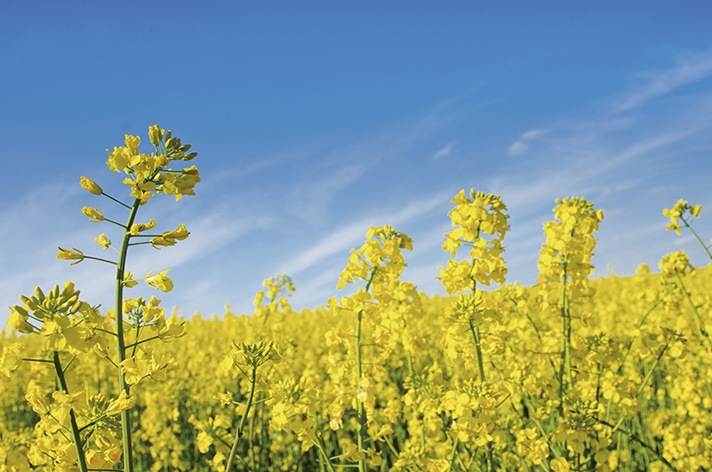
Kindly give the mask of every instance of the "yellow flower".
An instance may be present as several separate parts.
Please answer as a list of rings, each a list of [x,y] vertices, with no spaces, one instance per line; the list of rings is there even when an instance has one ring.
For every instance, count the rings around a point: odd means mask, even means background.
[[[82,176],[80,179],[80,183],[82,187],[91,193],[96,195],[100,195],[104,192],[101,187],[93,181],[87,178]]]
[[[27,315],[22,313],[21,307],[15,306],[13,311],[7,322],[8,329],[11,327],[15,328],[17,331],[26,334],[33,332],[33,327],[26,321],[28,317]]]
[[[125,390],[122,390],[121,393],[117,399],[111,402],[106,410],[106,414],[110,416],[118,414],[121,412],[132,408],[135,402],[135,398],[128,395]]]
[[[142,224],[134,223],[131,227],[130,231],[132,235],[137,235],[142,232],[152,229],[157,225],[156,221],[152,219],[150,219],[148,223]]]
[[[134,279],[133,281],[133,276],[130,271],[129,273],[128,270],[124,275],[124,280],[123,282],[125,287],[131,288],[139,284]]]
[[[145,279],[146,283],[153,287],[161,290],[165,292],[170,292],[173,288],[173,281],[164,274],[168,273],[172,270],[166,270],[158,274],[152,276],[153,271],[149,272]]]
[[[24,396],[32,408],[35,412],[42,415],[50,412],[50,408],[48,404],[44,395],[40,391],[39,387],[35,387]]]
[[[21,349],[22,347],[20,343],[8,343],[3,347],[2,356],[0,356],[0,371],[9,378],[12,372],[18,369],[22,362]]]
[[[92,222],[99,222],[104,220],[104,217],[102,213],[98,210],[93,208],[87,207],[83,207],[82,212],[85,216],[89,217]]]
[[[553,459],[550,464],[552,472],[566,472],[570,470],[570,465],[567,460],[563,458],[558,458],[560,459]]]
[[[189,233],[183,223],[176,230],[168,232],[163,232],[162,237],[168,240],[185,240],[189,236],[190,232]]]
[[[75,248],[72,248],[72,251],[67,250],[60,247],[57,248],[61,251],[56,256],[57,259],[68,260],[77,260],[70,265],[74,265],[80,263],[85,257],[83,253],[79,250]]]
[[[105,250],[109,248],[111,244],[111,242],[106,236],[103,232],[101,235],[94,239],[96,243],[103,247]]]

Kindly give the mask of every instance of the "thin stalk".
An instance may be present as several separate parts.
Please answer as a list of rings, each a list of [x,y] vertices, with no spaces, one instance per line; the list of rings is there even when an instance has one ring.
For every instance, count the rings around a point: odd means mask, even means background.
[[[569,379],[570,384],[573,384],[571,369],[570,344],[570,322],[568,310],[568,300],[566,294],[567,272],[567,259],[565,255],[563,263],[563,273],[561,281],[561,291],[560,296],[561,312],[561,362],[559,376],[560,385],[559,388],[559,398],[562,403],[565,389],[564,376],[566,372]]]
[[[457,448],[459,444],[459,438],[455,436],[454,440],[452,453],[447,471],[445,472],[450,472],[453,468],[455,461],[457,453]]]
[[[356,342],[357,381],[359,386],[362,376],[362,363],[361,342],[362,322],[363,310],[359,310],[357,319]],[[358,438],[358,447],[359,451],[365,451],[365,439],[366,417],[365,406],[363,402],[358,401]],[[359,460],[359,472],[367,472],[367,466],[364,458],[363,460]]]
[[[131,236],[130,229],[135,219],[141,200],[135,198],[125,229],[120,252],[119,260],[117,264],[116,287],[115,309],[116,325],[117,347],[117,357],[119,384],[119,389],[125,391],[128,396],[130,392],[130,387],[125,381],[124,373],[120,367],[121,363],[126,359],[126,352],[123,327],[123,282],[129,242]],[[124,472],[134,472],[132,450],[130,413],[127,409],[121,412],[122,434],[122,438],[124,449]]]
[[[669,462],[668,462],[658,450],[644,441],[636,434],[631,431],[624,430],[623,428],[618,429],[624,434],[628,435],[628,437],[642,446],[646,449],[654,453],[658,460],[659,460],[671,470],[677,472],[677,469]],[[613,425],[603,420],[598,419],[597,421],[605,425],[606,426],[613,427]]]
[[[88,471],[79,430],[76,419],[73,407],[69,412],[70,416],[70,421],[72,437],[77,455],[79,468],[82,472],[86,472]],[[58,352],[53,350],[53,362],[57,376],[59,380],[63,394],[69,395],[66,381],[64,375],[64,371],[61,365]]]
[[[251,407],[256,385],[256,373],[257,367],[252,367],[251,388],[245,412],[236,430],[234,442],[226,466],[226,472],[230,472],[236,455],[238,442],[243,433],[243,429]]]
[[[481,347],[479,327],[474,326],[471,317],[468,319],[469,323],[469,328],[473,336],[476,352],[478,364],[479,376],[481,383],[484,384],[486,380],[483,358]],[[487,471],[489,472],[493,470],[493,456],[491,446],[489,442],[485,445],[487,460]],[[471,295],[474,299],[476,295],[477,285],[477,281],[470,277],[473,283]]]
[[[320,452],[330,472],[335,472],[331,461],[326,453],[323,442],[322,442],[321,438],[317,436],[317,440],[313,440],[313,442],[317,447]],[[323,467],[324,462],[320,462],[320,467]]]
[[[693,234],[697,239],[699,242],[703,247],[710,258],[711,260],[712,258],[712,253],[710,253],[709,248],[704,243],[694,230],[682,216],[680,216],[680,217],[685,224],[685,225]]]
[[[362,366],[362,344],[361,339],[363,310],[359,310],[357,317],[356,342],[357,388],[360,384],[363,373]],[[366,427],[366,414],[364,402],[358,401],[358,432],[357,436],[358,448],[361,452],[365,451]],[[374,277],[377,269],[373,267],[365,288],[365,292],[368,292]],[[367,472],[368,467],[365,459],[361,459],[358,464],[359,472]]]

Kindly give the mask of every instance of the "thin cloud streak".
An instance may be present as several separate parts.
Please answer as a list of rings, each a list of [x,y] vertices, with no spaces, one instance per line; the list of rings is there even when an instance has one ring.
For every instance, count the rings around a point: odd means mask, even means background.
[[[383,214],[361,219],[356,222],[336,230],[313,246],[303,251],[293,258],[284,263],[280,272],[285,272],[291,275],[297,274],[319,263],[328,257],[340,252],[345,253],[350,249],[360,244],[371,225],[376,225],[380,222],[386,222],[394,227],[431,211],[443,202],[452,191],[439,193],[429,198],[410,203],[404,208],[394,214],[388,215]]]
[[[671,68],[649,74],[647,83],[630,91],[613,106],[615,112],[622,112],[640,106],[657,97],[664,95],[679,87],[705,79],[712,75],[712,52],[702,53],[680,61],[677,65]]]
[[[457,144],[457,140],[454,140],[450,142],[444,147],[433,154],[433,158],[436,159],[449,156],[451,154],[453,146]]]

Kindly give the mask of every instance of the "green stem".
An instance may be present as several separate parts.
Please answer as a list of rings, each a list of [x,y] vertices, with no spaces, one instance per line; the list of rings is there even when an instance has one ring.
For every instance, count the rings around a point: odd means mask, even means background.
[[[91,256],[86,256],[85,254],[84,259],[88,259],[95,260],[108,263],[113,265],[117,265],[117,263],[115,262],[100,258]]]
[[[257,367],[252,367],[251,388],[245,412],[236,430],[234,442],[226,466],[226,472],[230,472],[237,452],[237,448],[239,440],[243,433],[245,422],[248,416],[253,399],[256,385],[256,373]]]
[[[481,383],[484,384],[486,380],[480,337],[479,327],[473,326],[472,317],[468,317],[469,327],[474,339],[478,364],[479,375]],[[485,446],[487,459],[487,471],[489,472],[493,470],[493,457],[491,443],[488,442]],[[473,283],[472,291],[470,296],[475,300],[477,287],[477,282],[470,276]],[[472,265],[474,266],[474,260]],[[479,236],[479,229],[478,234]]]
[[[356,343],[357,380],[357,387],[360,386],[360,382],[362,377],[362,359],[361,344],[362,322],[363,310],[359,310],[357,318]],[[365,451],[365,438],[366,416],[364,403],[359,400],[358,403],[358,447],[359,451]],[[367,470],[365,459],[359,460],[359,472],[366,472]]]
[[[561,362],[559,376],[560,385],[559,390],[559,398],[563,403],[563,397],[565,390],[564,375],[566,374],[571,385],[573,385],[573,380],[571,370],[570,335],[571,335],[570,318],[568,300],[566,293],[567,275],[567,256],[565,256],[563,262],[563,273],[561,281],[561,291],[560,296],[561,312]]]
[[[680,216],[680,217],[685,224],[685,225],[693,234],[697,239],[699,242],[703,247],[710,258],[711,260],[712,258],[712,254],[709,249],[704,243],[694,230],[682,216]]]
[[[117,203],[123,206],[128,209],[131,209],[131,207],[130,207],[124,203],[116,199],[105,193],[102,193],[102,195],[103,195]]]
[[[446,472],[450,472],[453,468],[455,461],[457,453],[457,448],[459,444],[459,439],[460,438],[456,437],[454,438],[452,454],[450,460],[450,462],[448,468]]]
[[[323,442],[322,442],[321,438],[317,436],[317,440],[313,440],[313,442],[317,447],[321,454],[330,472],[335,472],[333,465],[332,466],[331,461],[326,453]],[[323,467],[323,462],[320,462],[320,466]]]
[[[357,383],[356,384],[357,388],[359,387],[363,373],[361,333],[362,335],[362,324],[363,310],[359,310],[357,317],[356,344]],[[358,405],[358,432],[357,436],[358,448],[360,452],[365,452],[366,426],[366,413],[364,403],[357,399]],[[373,267],[365,288],[365,292],[369,291],[377,269]],[[367,472],[368,469],[366,459],[361,459],[358,464],[359,472]]]
[[[619,430],[624,434],[628,435],[628,437],[642,446],[646,449],[654,453],[657,458],[665,465],[671,470],[677,472],[677,470],[671,463],[667,461],[659,451],[657,447],[653,447],[644,441],[636,434],[630,431],[620,428]],[[606,426],[613,428],[615,426],[603,420],[597,419],[598,422]]]
[[[484,370],[483,361],[483,357],[481,349],[479,327],[475,327],[470,318],[469,322],[469,326],[474,342],[476,349],[476,353],[477,357],[480,382],[484,383],[486,379]]]
[[[79,430],[76,419],[73,407],[69,412],[70,418],[71,432],[77,455],[79,468],[83,472],[87,472],[87,465]],[[53,362],[57,376],[59,380],[63,394],[69,395],[68,389],[64,375],[64,370],[61,365],[58,352],[53,350]]]
[[[123,282],[129,242],[131,237],[130,229],[135,219],[141,200],[136,198],[135,200],[126,225],[121,247],[119,260],[117,265],[116,286],[115,309],[116,325],[117,347],[117,357],[119,384],[119,389],[125,391],[128,396],[130,392],[130,387],[125,381],[124,374],[120,366],[122,362],[126,359],[126,351],[123,327]],[[122,437],[124,449],[124,472],[134,472],[132,450],[130,414],[129,410],[121,411]]]

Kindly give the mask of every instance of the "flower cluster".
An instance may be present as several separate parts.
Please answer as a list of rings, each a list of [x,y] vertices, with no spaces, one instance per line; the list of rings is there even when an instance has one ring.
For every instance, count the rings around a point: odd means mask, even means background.
[[[571,291],[585,291],[585,281],[593,271],[593,266],[590,262],[597,242],[592,233],[597,232],[599,223],[604,217],[602,210],[594,210],[593,204],[580,197],[573,197],[562,200],[557,200],[558,206],[554,208],[556,221],[547,222],[544,226],[546,241],[542,248],[538,265],[540,271],[539,282],[561,282],[564,277],[571,278]]]
[[[444,235],[447,239],[442,248],[450,253],[454,260],[457,249],[464,245],[471,246],[469,259],[458,262],[450,260],[447,268],[440,267],[440,278],[447,293],[451,294],[464,290],[471,290],[476,282],[488,286],[494,281],[503,285],[507,271],[504,266],[505,262],[501,255],[504,251],[503,240],[508,229],[506,207],[498,195],[487,194],[471,189],[470,198],[465,197],[463,189],[451,201],[457,205],[449,212],[454,230]],[[488,240],[482,236],[484,234],[494,236]]]
[[[674,231],[679,235],[681,234],[680,227],[681,220],[685,226],[689,226],[688,222],[684,219],[687,212],[691,216],[698,218],[702,207],[700,204],[695,206],[689,205],[687,201],[680,199],[673,207],[672,209],[663,209],[663,215],[668,217],[670,221],[666,226],[666,230]]]

